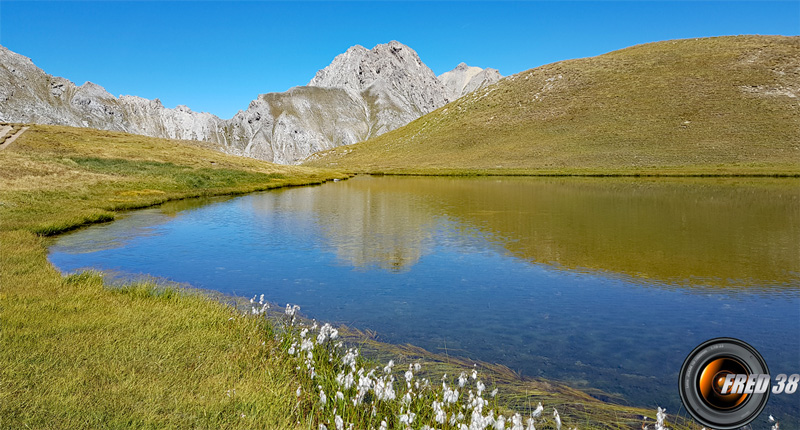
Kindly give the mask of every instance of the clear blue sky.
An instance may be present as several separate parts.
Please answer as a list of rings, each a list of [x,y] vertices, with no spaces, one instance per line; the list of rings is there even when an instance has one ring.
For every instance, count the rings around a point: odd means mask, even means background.
[[[308,82],[317,70],[327,66],[334,57],[356,43],[369,48],[395,39],[412,47],[437,75],[451,69],[462,61],[474,66],[498,68],[504,76],[556,61],[596,55],[637,44],[668,39],[743,34],[800,35],[800,1],[712,2],[600,2],[291,2],[19,2],[0,0],[0,44],[33,59],[35,64],[50,74],[66,77],[79,85],[88,80],[103,86],[114,95],[129,94],[161,99],[168,108],[182,103],[197,111],[208,111],[227,119],[261,93],[282,91]]]

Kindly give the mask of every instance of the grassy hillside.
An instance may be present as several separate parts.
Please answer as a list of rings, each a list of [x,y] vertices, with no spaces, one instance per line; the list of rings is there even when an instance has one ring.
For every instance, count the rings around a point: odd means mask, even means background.
[[[307,165],[333,167],[362,172],[426,173],[645,174],[800,174],[800,37],[740,36],[658,42],[636,46],[595,57],[555,63],[517,74],[462,98],[399,129],[371,140],[317,154]]]

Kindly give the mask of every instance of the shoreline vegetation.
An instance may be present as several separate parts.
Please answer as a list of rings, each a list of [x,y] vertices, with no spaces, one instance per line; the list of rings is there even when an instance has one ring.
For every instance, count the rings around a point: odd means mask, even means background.
[[[647,170],[633,170],[629,171],[621,170],[586,170],[571,169],[549,170],[522,170],[510,169],[506,170],[434,169],[405,169],[381,171],[352,171],[352,175],[389,176],[416,176],[459,177],[500,176],[512,177],[516,176],[527,177],[578,177],[601,178],[605,177],[616,178],[800,178],[800,167],[773,168],[775,167],[764,168],[763,172],[753,171],[738,171],[732,167],[721,167],[713,171],[699,168],[695,170],[687,168],[676,168],[672,171],[666,168]]]
[[[377,341],[372,333],[300,321],[294,307],[265,319],[262,297],[248,315],[207,295],[144,281],[112,289],[99,273],[87,272],[63,276],[47,260],[47,237],[94,223],[112,221],[120,212],[193,197],[232,195],[289,186],[309,185],[352,176],[338,171],[279,165],[217,153],[201,145],[98,130],[34,125],[0,156],[0,307],[2,314],[0,364],[0,426],[6,428],[186,428],[350,428],[426,428],[460,428],[463,423],[517,429],[528,428],[530,417],[537,428],[598,428],[640,428],[645,423],[660,428],[655,411],[608,403],[555,382],[523,378],[502,366],[435,354],[407,345],[388,345]],[[695,428],[689,420],[669,415],[669,426],[676,429]],[[533,404],[544,403],[543,412]],[[386,388],[394,387],[394,399]]]

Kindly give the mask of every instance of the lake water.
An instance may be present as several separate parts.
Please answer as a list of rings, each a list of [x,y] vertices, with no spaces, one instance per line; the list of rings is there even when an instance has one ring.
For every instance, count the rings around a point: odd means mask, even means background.
[[[434,351],[500,363],[529,376],[560,380],[583,389],[598,389],[621,396],[626,403],[647,407],[666,406],[671,414],[680,409],[676,378],[684,358],[699,342],[722,336],[741,338],[762,352],[772,373],[800,373],[800,181],[793,179],[694,179],[357,177],[350,180],[310,187],[284,189],[233,198],[183,201],[131,213],[116,222],[88,228],[60,237],[51,249],[50,262],[65,272],[91,267],[126,274],[147,274],[247,298],[263,292],[271,302],[299,304],[308,317],[376,331],[382,341],[413,344]],[[800,416],[800,394],[772,396],[766,412],[784,419]]]

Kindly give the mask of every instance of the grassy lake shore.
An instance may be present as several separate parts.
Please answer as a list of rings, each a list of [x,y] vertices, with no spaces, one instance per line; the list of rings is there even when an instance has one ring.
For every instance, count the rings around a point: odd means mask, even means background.
[[[122,288],[110,288],[98,273],[63,276],[47,260],[47,237],[93,223],[113,220],[122,211],[193,197],[239,194],[281,187],[314,184],[349,176],[336,171],[278,165],[222,154],[193,144],[111,132],[51,126],[33,126],[12,145],[0,153],[0,305],[2,316],[0,359],[0,428],[314,428],[323,422],[332,427],[333,415],[317,406],[316,383],[333,383],[332,370],[319,366],[320,379],[312,380],[275,335],[276,326],[267,319],[243,315],[241,311],[202,294],[141,282]],[[582,428],[640,428],[642,414],[654,418],[655,411],[614,405],[552,382],[522,378],[503,367],[480,363],[481,374],[500,388],[497,412],[512,406],[525,415],[533,402],[544,402],[551,421],[536,422],[538,428],[552,428],[552,406],[558,406],[566,425]],[[434,382],[439,374],[471,369],[474,362],[432,354],[410,346],[391,346],[376,341],[367,334],[342,328],[342,336],[350,344],[357,344],[375,360],[421,361]],[[672,428],[692,428],[687,422],[669,420]],[[353,415],[365,428],[374,418]]]
[[[0,245],[2,322],[0,428],[112,428],[129,427],[162,428],[210,427],[247,428],[253,427],[296,428],[294,386],[296,376],[284,357],[272,353],[272,345],[263,343],[269,329],[261,320],[242,318],[227,307],[197,294],[160,294],[147,284],[109,290],[98,274],[63,276],[47,262],[47,236],[94,223],[112,220],[121,211],[150,206],[173,200],[201,196],[239,194],[287,186],[314,184],[347,176],[333,171],[282,166],[222,154],[187,143],[103,131],[34,125],[10,147],[0,153]],[[235,389],[236,397],[226,394]]]

